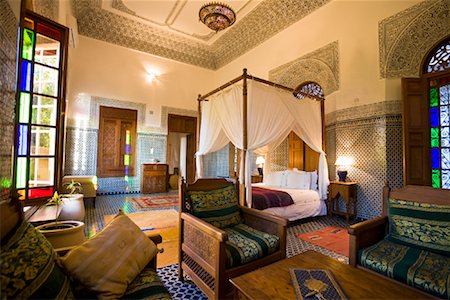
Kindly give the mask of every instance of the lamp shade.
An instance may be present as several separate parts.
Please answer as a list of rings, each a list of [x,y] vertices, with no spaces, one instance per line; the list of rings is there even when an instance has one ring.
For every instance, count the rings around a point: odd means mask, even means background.
[[[335,165],[340,166],[349,166],[353,164],[353,159],[350,157],[343,156],[339,156],[336,161],[335,164]]]
[[[261,165],[265,163],[265,160],[263,156],[258,156],[256,160],[256,164],[259,165]]]

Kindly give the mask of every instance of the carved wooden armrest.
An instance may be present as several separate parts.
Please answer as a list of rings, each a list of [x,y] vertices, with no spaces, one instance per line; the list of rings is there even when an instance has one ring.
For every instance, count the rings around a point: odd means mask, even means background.
[[[228,240],[228,234],[224,231],[190,214],[185,213],[181,213],[181,218],[187,223],[193,226],[202,231],[206,234],[222,242],[224,242]]]
[[[358,251],[363,248],[367,247],[376,243],[384,238],[387,232],[388,221],[388,217],[382,216],[376,218],[352,225],[350,227],[348,230],[350,237],[350,243],[349,264],[356,267]]]

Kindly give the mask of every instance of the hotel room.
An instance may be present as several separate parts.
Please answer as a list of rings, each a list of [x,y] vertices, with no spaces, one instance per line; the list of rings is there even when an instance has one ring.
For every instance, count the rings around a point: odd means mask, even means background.
[[[24,218],[31,225],[22,234],[51,221],[67,222],[79,227],[77,236],[58,244],[45,234],[62,259],[49,249],[49,269],[67,272],[60,291],[80,297],[119,298],[139,298],[150,294],[159,299],[251,298],[291,299],[296,297],[349,298],[450,297],[450,130],[450,1],[441,0],[232,0],[222,3],[197,0],[0,0],[1,114],[0,168],[2,236],[2,298],[62,298],[49,292],[45,285],[57,282],[49,279],[32,291],[24,287],[37,278],[20,281],[22,266],[10,264],[10,250],[23,240],[14,236]],[[144,253],[111,251],[106,242],[120,230],[135,247],[150,249]],[[427,262],[432,279],[410,278],[411,266],[399,265],[408,259]],[[381,250],[373,245],[405,255],[381,271],[374,267]],[[250,234],[266,246],[256,245],[259,254],[229,246]],[[303,274],[288,270],[322,269],[319,287],[307,287]],[[100,286],[85,274],[94,274],[100,281],[115,282],[110,276],[127,274],[120,286]],[[133,257],[125,262],[135,269],[100,270],[122,257]],[[353,288],[352,276],[366,283],[377,282],[373,287]],[[203,207],[202,200],[222,205],[221,211]],[[152,286],[143,283],[150,277],[159,283]],[[224,202],[230,197],[237,202],[229,207]],[[404,237],[409,231],[426,233]],[[439,258],[428,258],[423,252],[428,251]],[[372,235],[390,244],[370,240]],[[415,274],[423,273],[417,262]],[[207,242],[212,235],[221,241]],[[277,279],[269,276],[284,271]]]

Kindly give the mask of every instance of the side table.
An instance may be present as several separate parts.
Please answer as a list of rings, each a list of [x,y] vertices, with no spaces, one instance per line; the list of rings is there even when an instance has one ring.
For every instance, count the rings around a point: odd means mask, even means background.
[[[349,182],[331,181],[329,188],[329,199],[328,197],[329,205],[329,213],[332,217],[333,214],[345,216],[348,223],[350,217],[356,217],[356,212],[357,190],[357,182]],[[345,207],[345,211],[340,211],[339,206],[339,200],[341,197],[344,201]]]

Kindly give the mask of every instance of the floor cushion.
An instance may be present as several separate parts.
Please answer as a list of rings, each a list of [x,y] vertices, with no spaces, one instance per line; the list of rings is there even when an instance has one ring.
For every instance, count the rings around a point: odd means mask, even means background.
[[[238,224],[238,225],[224,229],[228,234],[228,240],[225,245],[227,257],[227,267],[235,267],[268,255],[277,250],[279,243],[279,236],[274,235],[259,231],[244,224]]]
[[[0,256],[1,288],[0,298],[5,299],[69,299],[73,298],[69,279],[55,262],[56,254],[50,242],[37,230],[27,222],[23,222],[10,239],[5,244],[1,246]]]
[[[171,299],[171,297],[167,290],[164,286],[161,280],[154,269],[150,268],[146,268],[129,284],[125,293],[122,298],[125,299]]]
[[[404,283],[439,297],[448,299],[450,296],[450,258],[446,256],[412,247],[391,242],[388,240],[382,240],[376,244],[359,251],[359,264],[367,268]]]

